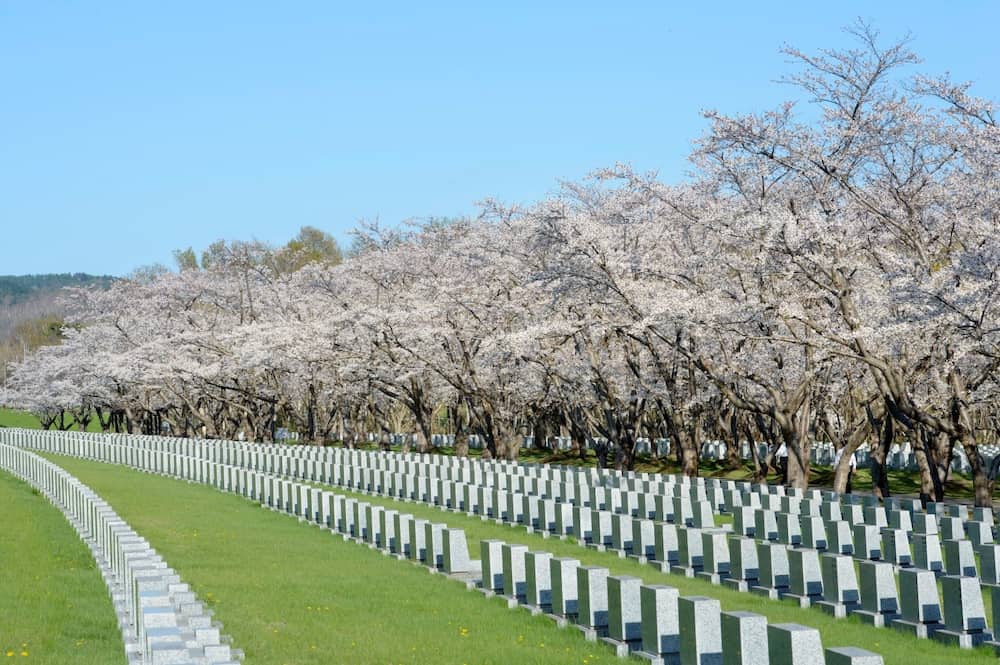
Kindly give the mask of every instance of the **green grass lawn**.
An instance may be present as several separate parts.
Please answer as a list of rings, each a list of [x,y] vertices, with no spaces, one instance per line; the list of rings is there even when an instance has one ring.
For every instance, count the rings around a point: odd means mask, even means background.
[[[606,646],[585,642],[578,630],[558,630],[549,619],[508,610],[501,599],[490,600],[441,575],[430,575],[425,568],[397,560],[232,495],[210,488],[96,463],[55,456],[50,457],[101,495],[139,534],[148,539],[169,564],[213,609],[237,648],[246,650],[246,663],[282,665],[327,665],[331,663],[398,664],[615,663],[620,662]]]
[[[349,654],[337,662],[478,662],[616,662],[604,646],[586,644],[575,630],[557,630],[550,621],[507,610],[497,600],[489,601],[439,576],[430,576],[421,568],[396,561],[235,497],[207,488],[91,462],[55,456],[51,458],[99,492],[141,534],[148,539],[203,597],[209,597],[237,646],[247,649],[248,661],[272,663],[324,663],[323,658],[313,659],[313,650]],[[707,595],[720,599],[724,610],[745,610],[765,614],[772,623],[795,622],[820,629],[825,646],[857,646],[881,653],[887,665],[910,665],[916,652],[921,662],[949,665],[997,662],[990,650],[964,651],[909,637],[896,631],[865,626],[855,619],[834,619],[815,609],[803,610],[791,604],[740,593],[704,581],[666,574],[611,553],[582,548],[570,541],[547,539],[518,528],[418,504],[356,494],[373,504],[389,506],[465,530],[473,557],[478,558],[480,540],[495,538],[606,567],[614,574],[640,576],[645,582],[672,585],[684,595]],[[393,640],[384,645],[371,636],[392,629]]]
[[[57,665],[111,665],[126,662],[122,640],[110,598],[90,552],[61,513],[42,496],[25,483],[6,473],[0,472],[0,578],[0,662]]]
[[[34,429],[41,429],[41,425],[39,419],[34,415],[28,412],[9,409],[0,407],[0,427],[4,427]],[[96,417],[88,424],[87,431],[94,432],[101,432],[101,427]],[[74,425],[73,430],[79,429]]]

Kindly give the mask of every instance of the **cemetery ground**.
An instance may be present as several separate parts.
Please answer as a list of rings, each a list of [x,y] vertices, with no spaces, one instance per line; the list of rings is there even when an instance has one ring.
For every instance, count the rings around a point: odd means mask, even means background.
[[[91,553],[59,511],[40,494],[25,483],[4,472],[0,472],[0,579],[0,662],[47,663],[72,663],[76,665],[124,665],[125,658],[112,604]]]
[[[520,450],[519,461],[523,463],[556,464],[595,467],[598,460],[593,450],[588,450],[583,458],[571,451],[553,451],[540,448],[529,448]],[[750,482],[753,478],[754,470],[751,462],[742,459],[737,468],[729,468],[725,462],[712,460],[701,460],[698,474],[704,477]],[[916,497],[920,490],[919,474],[915,471],[888,469],[889,488],[894,496],[907,497]],[[952,472],[945,486],[946,501],[971,502],[974,497],[971,477],[957,472]],[[681,471],[675,457],[654,458],[648,455],[639,454],[636,459],[635,471],[640,472],[675,474]],[[0,427],[41,429],[38,418],[30,413],[6,408],[0,408]],[[810,467],[810,488],[831,488],[833,481],[833,468],[814,464]],[[873,487],[869,468],[859,468],[854,475],[853,484],[855,492],[870,492]],[[454,448],[436,447],[428,452],[447,455],[454,454]],[[100,432],[100,425],[96,418],[89,423],[87,431]],[[780,475],[771,473],[766,480],[773,484],[780,483]],[[479,457],[483,450],[469,449],[469,457]],[[360,449],[375,450],[379,447],[374,444],[367,444]],[[400,446],[392,446],[391,450],[400,451]],[[996,491],[1000,494],[1000,482]]]
[[[234,645],[246,651],[246,663],[269,665],[329,665],[333,663],[423,664],[548,663],[598,664],[620,662],[606,646],[586,642],[576,630],[558,630],[548,619],[510,610],[498,600],[490,601],[441,575],[430,575],[425,568],[402,562],[260,506],[245,499],[202,486],[99,463],[46,455],[104,498],[128,524],[144,537],[203,599],[232,636]]]
[[[128,523],[149,541],[207,601],[252,663],[438,663],[586,663],[619,662],[605,645],[587,643],[575,629],[558,629],[550,620],[507,608],[503,599],[488,600],[441,575],[429,575],[424,568],[396,560],[263,508],[252,502],[205,487],[109,465],[58,456],[48,456],[108,500]],[[886,664],[920,663],[948,664],[997,662],[990,650],[962,651],[929,641],[918,641],[897,631],[864,626],[855,618],[836,620],[820,612],[714,586],[705,581],[661,573],[650,566],[565,541],[420,504],[337,490],[341,494],[359,497],[372,504],[405,508],[407,512],[465,530],[471,555],[477,556],[481,539],[499,539],[608,568],[612,574],[636,575],[649,584],[665,584],[679,588],[681,595],[707,595],[720,599],[724,610],[746,610],[766,615],[771,623],[794,622],[820,629],[825,646],[857,645],[882,654]]]

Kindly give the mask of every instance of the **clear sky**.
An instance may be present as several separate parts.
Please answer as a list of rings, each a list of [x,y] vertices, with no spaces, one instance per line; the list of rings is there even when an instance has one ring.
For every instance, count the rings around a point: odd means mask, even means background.
[[[386,225],[411,217],[475,214],[476,202],[490,196],[509,203],[530,202],[595,169],[625,161],[670,183],[683,178],[692,141],[706,129],[699,110],[746,111],[769,109],[793,94],[774,80],[791,70],[778,48],[787,43],[809,50],[848,44],[840,29],[860,16],[878,27],[887,41],[911,31],[925,71],[974,81],[979,95],[1000,100],[1000,1],[939,2],[511,2],[61,2],[0,0],[0,274],[75,272],[123,274],[154,261],[172,265],[171,250],[192,246],[199,251],[218,238],[285,242],[307,223],[331,232],[344,244],[358,219],[378,217]]]

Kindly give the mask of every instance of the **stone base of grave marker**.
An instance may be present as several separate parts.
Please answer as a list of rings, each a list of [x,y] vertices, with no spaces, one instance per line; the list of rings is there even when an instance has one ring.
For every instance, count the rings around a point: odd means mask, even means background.
[[[639,657],[647,661],[652,665],[682,665],[681,663],[679,654],[675,654],[657,655],[642,651],[634,651],[630,655]]]
[[[837,603],[825,601],[819,601],[814,603],[818,607],[824,612],[838,618],[843,618],[850,614],[856,613],[860,607],[860,603]]]
[[[553,614],[545,614],[545,616],[554,622],[558,628],[564,628],[568,626],[571,622],[575,620],[575,616],[561,616]]]
[[[937,632],[946,628],[942,622],[919,623],[900,619],[890,621],[889,625],[893,628],[912,635],[922,639],[927,639],[933,636]]]
[[[788,593],[788,587],[775,588],[760,586],[750,586],[750,592],[756,595],[762,596],[774,600],[779,600],[784,598]]]
[[[882,656],[856,647],[838,647],[825,649],[825,665],[883,665],[884,662]]]
[[[741,592],[748,592],[750,589],[750,585],[747,581],[729,578],[721,580],[721,584],[726,587]]]
[[[815,596],[799,595],[791,593],[786,593],[780,596],[780,599],[791,602],[798,605],[801,608],[808,608],[821,602],[821,596]]]
[[[872,626],[881,628],[891,624],[891,623],[900,619],[901,615],[897,613],[879,613],[861,609],[851,611],[852,616],[856,616],[864,623]]]
[[[989,631],[973,632],[964,632],[954,631],[944,628],[933,632],[932,639],[954,646],[964,649],[972,649],[988,642],[992,640],[992,635]]]
[[[641,640],[625,641],[625,642],[616,640],[609,637],[601,637],[600,641],[608,645],[614,650],[617,657],[622,658],[626,658],[632,653],[641,648]]]

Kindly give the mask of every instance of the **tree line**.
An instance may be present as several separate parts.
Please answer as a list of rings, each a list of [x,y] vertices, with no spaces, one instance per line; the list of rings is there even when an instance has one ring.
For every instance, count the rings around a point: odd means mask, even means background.
[[[941,499],[955,450],[969,458],[977,505],[990,505],[999,459],[984,457],[980,447],[997,440],[1000,350],[1000,134],[993,104],[946,77],[904,76],[919,61],[905,40],[883,45],[873,29],[858,24],[853,48],[812,53],[787,48],[796,69],[786,77],[802,99],[745,116],[706,110],[707,128],[691,155],[695,178],[675,186],[618,164],[526,207],[486,201],[479,217],[390,228],[362,224],[345,260],[309,254],[311,243],[274,249],[257,243],[218,243],[199,262],[193,250],[178,255],[179,271],[152,271],[114,283],[108,291],[74,290],[76,316],[61,345],[41,349],[18,366],[3,401],[35,411],[75,409],[104,419],[115,413],[134,429],[166,421],[174,434],[269,439],[279,425],[293,427],[310,440],[356,442],[369,430],[415,432],[418,448],[425,451],[444,417],[462,455],[476,433],[493,456],[516,458],[523,435],[568,434],[580,452],[594,435],[609,441],[618,468],[634,465],[637,438],[668,438],[684,473],[697,474],[701,444],[709,436],[728,442],[733,460],[739,441],[765,442],[788,451],[788,484],[806,488],[813,443],[826,440],[849,452],[868,444],[877,493],[889,493],[885,462],[891,445],[904,440],[913,448],[925,497]],[[845,488],[849,454],[835,470],[835,490]],[[769,464],[752,447],[758,480]]]

